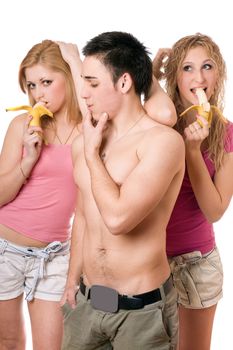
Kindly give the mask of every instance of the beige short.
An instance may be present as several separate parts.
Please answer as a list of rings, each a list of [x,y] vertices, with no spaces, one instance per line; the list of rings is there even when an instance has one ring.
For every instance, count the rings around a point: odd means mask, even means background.
[[[178,303],[187,308],[197,309],[209,307],[216,304],[222,298],[223,272],[220,256],[217,248],[208,253],[203,255],[198,251],[193,252],[170,258],[169,261],[173,277],[174,284],[178,293]]]
[[[7,300],[15,298],[25,292],[26,295],[32,288],[35,276],[41,268],[41,258],[19,254],[5,250],[6,251],[0,251],[0,300]],[[33,293],[33,297],[40,299],[51,301],[60,301],[62,295],[65,287],[67,273],[69,261],[69,254],[65,253],[65,254],[54,256],[52,259],[45,262],[43,270],[43,278],[38,278],[35,289]],[[37,251],[41,249],[35,248],[27,248]],[[17,245],[13,246],[17,248]],[[0,242],[4,240],[0,240]]]
[[[167,296],[162,292],[162,300],[146,305],[140,309],[129,310],[121,309],[113,313],[93,308],[90,299],[87,300],[88,291],[85,296],[79,291],[76,297],[77,305],[74,310],[67,304],[63,305],[64,321],[64,336],[62,350],[108,350],[112,349],[119,350],[176,350],[178,325],[177,312],[177,294],[172,284]]]

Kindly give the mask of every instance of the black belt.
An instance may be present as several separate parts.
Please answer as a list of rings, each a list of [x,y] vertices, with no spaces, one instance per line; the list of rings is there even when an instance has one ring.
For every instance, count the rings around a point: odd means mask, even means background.
[[[94,308],[104,311],[111,312],[116,312],[120,309],[130,310],[139,309],[143,308],[146,305],[154,303],[162,300],[161,288],[166,296],[170,291],[173,287],[172,277],[170,276],[167,280],[161,287],[145,293],[131,296],[123,295],[119,294],[116,290],[104,286],[94,285],[90,288],[84,284],[82,279],[80,279],[80,291],[86,298],[91,300],[91,303]]]

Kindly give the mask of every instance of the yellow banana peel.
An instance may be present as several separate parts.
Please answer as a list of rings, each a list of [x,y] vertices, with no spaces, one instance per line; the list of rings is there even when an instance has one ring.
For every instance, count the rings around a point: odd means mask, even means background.
[[[41,117],[45,115],[48,115],[49,117],[53,117],[53,113],[46,108],[42,105],[38,105],[34,107],[29,106],[25,105],[21,105],[23,106],[19,106],[8,108],[7,107],[6,111],[15,111],[24,110],[28,111],[31,116],[33,117],[29,124],[31,126],[39,126],[41,125],[40,120]]]
[[[203,89],[197,87],[196,92],[198,98],[199,104],[200,105],[194,105],[188,108],[183,112],[179,115],[182,117],[188,112],[192,110],[196,110],[198,115],[199,115],[206,119],[208,122],[209,127],[211,126],[213,111],[226,123],[227,123],[227,119],[223,116],[222,112],[216,106],[212,105],[210,105],[208,101],[205,93]],[[197,121],[200,125],[203,128],[203,124],[198,118]]]

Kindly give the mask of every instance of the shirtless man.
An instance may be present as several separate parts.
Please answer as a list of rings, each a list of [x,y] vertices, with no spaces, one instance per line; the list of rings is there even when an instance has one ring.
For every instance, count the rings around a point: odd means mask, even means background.
[[[109,32],[101,34],[89,41],[83,50],[84,56],[82,75],[83,79],[82,96],[85,100],[89,111],[83,122],[83,135],[75,140],[73,147],[74,171],[76,183],[79,189],[78,201],[72,236],[70,265],[65,294],[62,300],[65,328],[63,350],[84,349],[149,350],[176,349],[177,323],[176,294],[172,285],[165,247],[166,237],[166,226],[180,188],[184,170],[184,145],[181,136],[175,131],[150,119],[146,114],[141,103],[141,94],[147,95],[152,82],[152,63],[144,46],[130,34],[119,32]],[[80,279],[79,292],[75,297]]]

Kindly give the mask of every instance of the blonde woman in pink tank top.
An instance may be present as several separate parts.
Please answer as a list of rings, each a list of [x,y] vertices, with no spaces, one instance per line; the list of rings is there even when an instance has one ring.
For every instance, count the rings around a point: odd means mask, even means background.
[[[40,127],[29,125],[31,117],[26,113],[16,116],[10,124],[5,137],[0,159],[0,318],[0,348],[8,349],[12,348],[25,349],[25,338],[22,311],[22,301],[25,294],[30,315],[33,343],[33,349],[43,349],[58,350],[61,345],[63,322],[59,302],[65,287],[69,256],[69,243],[72,219],[75,208],[76,196],[76,188],[73,178],[73,169],[71,151],[71,143],[79,133],[79,124],[81,120],[81,111],[82,105],[78,102],[71,70],[68,64],[63,58],[58,43],[49,40],[45,40],[33,46],[22,61],[19,70],[19,83],[23,92],[28,94],[31,106],[38,104],[42,105],[53,113],[53,118],[44,116]],[[77,73],[81,66],[77,47],[75,46],[77,57],[76,67]]]

